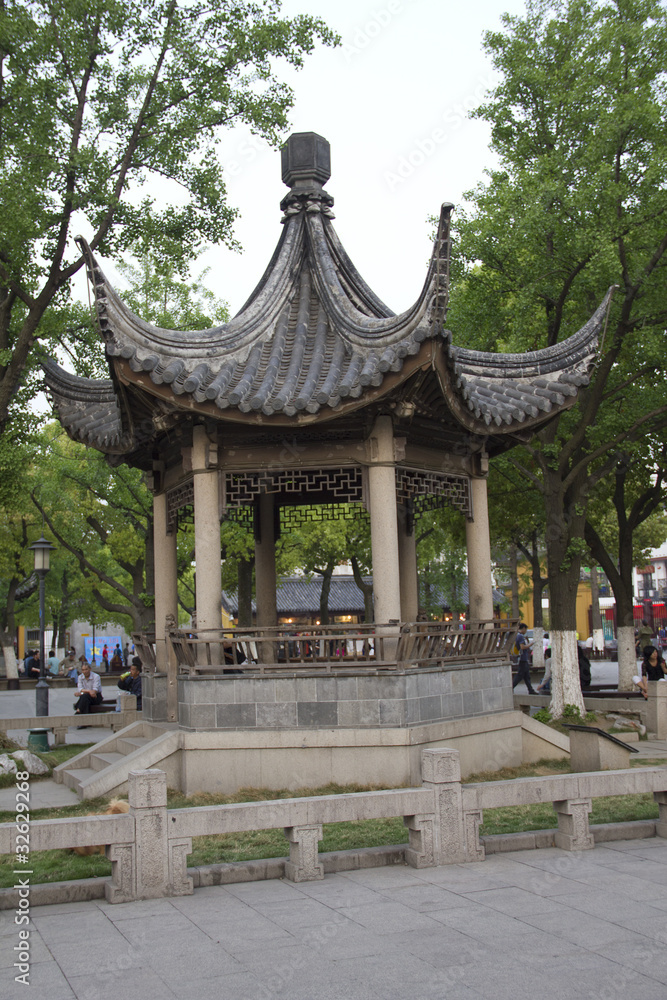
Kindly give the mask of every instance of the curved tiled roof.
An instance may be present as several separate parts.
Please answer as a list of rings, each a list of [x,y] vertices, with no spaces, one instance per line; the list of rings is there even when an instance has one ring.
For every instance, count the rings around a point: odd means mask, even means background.
[[[296,199],[268,271],[245,306],[230,322],[209,330],[181,332],[152,327],[131,312],[105,278],[88,247],[81,241],[93,287],[100,329],[109,359],[126,360],[132,372],[146,374],[154,386],[168,386],[176,396],[189,397],[197,404],[213,403],[221,410],[236,408],[242,413],[276,414],[317,413],[325,407],[334,408],[345,398],[360,398],[366,386],[380,386],[386,372],[399,372],[405,357],[416,354],[425,339],[442,336],[445,302],[446,276],[437,268],[446,238],[448,213],[443,213],[443,223],[422,293],[413,307],[397,317],[373,295],[346,255],[327,216],[327,198],[308,195]]]
[[[483,434],[532,430],[575,401],[579,388],[588,382],[609,297],[578,333],[553,347],[521,355],[477,352],[455,346],[444,324],[447,303],[450,205],[443,206],[438,233],[422,291],[414,306],[397,316],[376,297],[351,262],[332,227],[332,199],[319,183],[329,173],[321,165],[313,172],[310,160],[304,169],[282,173],[293,188],[282,202],[284,229],[271,261],[257,287],[238,314],[226,324],[204,331],[173,331],[153,327],[132,313],[109,283],[84,240],[80,241],[94,291],[96,312],[112,379],[98,382],[69,375],[52,362],[46,366],[46,380],[61,421],[70,435],[109,454],[131,454],[140,446],[135,426],[143,422],[143,443],[156,436],[170,414],[187,411],[235,421],[289,425],[324,421],[389,396],[420,369],[437,371],[439,406],[449,413],[449,422]],[[286,146],[288,159],[303,141],[313,143],[313,133],[292,136]],[[317,156],[328,158],[328,143],[316,136]]]
[[[573,403],[581,387],[588,384],[595,359],[599,333],[603,326],[613,288],[610,289],[595,313],[579,331],[569,338],[551,347],[522,354],[504,354],[475,351],[448,345],[447,364],[453,386],[463,404],[474,417],[487,425],[514,426],[543,418]]]

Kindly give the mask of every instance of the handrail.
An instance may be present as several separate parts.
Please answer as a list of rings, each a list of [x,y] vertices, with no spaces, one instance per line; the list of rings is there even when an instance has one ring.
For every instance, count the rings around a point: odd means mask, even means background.
[[[321,670],[328,673],[367,670],[391,671],[441,665],[450,661],[482,662],[486,660],[508,661],[519,620],[488,620],[466,624],[465,629],[453,622],[428,622],[348,624],[211,629],[171,629],[166,633],[180,671],[192,676],[201,673],[269,673],[279,671]]]

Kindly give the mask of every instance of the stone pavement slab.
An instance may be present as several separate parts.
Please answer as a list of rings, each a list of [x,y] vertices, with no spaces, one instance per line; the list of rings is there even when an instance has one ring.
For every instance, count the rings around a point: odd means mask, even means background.
[[[30,806],[32,810],[43,808],[52,808],[76,804],[80,801],[78,796],[74,790],[62,784],[58,784],[52,779],[37,780],[33,778],[30,784]],[[0,811],[11,811],[16,803],[16,790],[12,787],[0,789]]]
[[[574,855],[555,849],[517,852],[478,863],[415,871],[404,866],[335,874],[315,883],[262,882],[202,888],[191,896],[114,905],[101,900],[32,908],[30,994],[39,1000],[171,1000],[393,1000],[580,1000],[629,994],[633,1000],[664,1000],[667,995],[667,937],[664,895],[667,873],[667,841],[659,839],[618,842]],[[10,912],[0,913],[0,1000],[21,996],[12,965],[17,932]],[[90,951],[79,946],[86,938],[96,957],[91,967]]]

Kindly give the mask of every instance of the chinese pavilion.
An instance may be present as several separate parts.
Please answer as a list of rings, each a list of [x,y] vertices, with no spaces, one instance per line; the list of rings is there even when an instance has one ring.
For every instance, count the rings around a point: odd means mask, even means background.
[[[173,331],[153,327],[131,312],[105,277],[90,250],[81,239],[109,369],[108,380],[74,377],[52,362],[46,366],[47,383],[60,421],[70,437],[104,453],[112,465],[125,462],[144,471],[154,497],[157,667],[166,668],[165,624],[177,619],[176,534],[179,516],[194,516],[197,627],[221,627],[220,522],[228,516],[246,521],[255,534],[258,626],[276,624],[275,538],[314,503],[333,513],[336,504],[356,504],[368,512],[371,525],[375,621],[389,623],[415,621],[419,607],[414,518],[427,508],[450,503],[466,517],[471,620],[493,618],[486,480],[490,457],[522,441],[577,399],[578,390],[588,382],[607,305],[606,298],[585,326],[564,342],[527,354],[486,353],[458,347],[446,326],[451,205],[444,204],[423,289],[412,307],[397,316],[373,293],[350,260],[333,227],[333,199],[323,186],[330,177],[330,144],[316,133],[293,134],[282,149],[282,177],[289,190],[281,202],[283,228],[274,253],[251,297],[231,321],[204,331]]]

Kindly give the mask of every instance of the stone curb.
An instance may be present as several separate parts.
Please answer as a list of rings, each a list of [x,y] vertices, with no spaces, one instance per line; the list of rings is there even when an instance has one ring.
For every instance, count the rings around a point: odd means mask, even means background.
[[[483,845],[487,854],[555,847],[555,836],[558,832],[557,828],[548,830],[530,831],[480,837],[480,841]],[[606,824],[590,825],[590,830],[596,844],[624,840],[652,838],[656,836],[656,820],[640,820]]]

